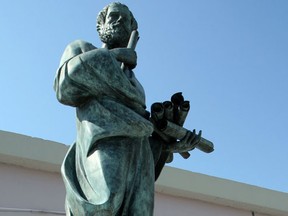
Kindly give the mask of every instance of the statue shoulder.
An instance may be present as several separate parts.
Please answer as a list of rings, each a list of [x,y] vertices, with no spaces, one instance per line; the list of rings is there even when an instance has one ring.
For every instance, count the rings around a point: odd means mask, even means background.
[[[76,40],[69,44],[68,44],[66,48],[65,49],[60,62],[60,65],[62,65],[67,61],[72,58],[83,53],[96,49],[97,49],[94,45],[88,42],[81,40]]]

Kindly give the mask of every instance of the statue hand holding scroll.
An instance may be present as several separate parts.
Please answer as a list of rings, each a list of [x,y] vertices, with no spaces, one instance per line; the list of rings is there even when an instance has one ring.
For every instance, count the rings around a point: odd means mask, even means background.
[[[151,121],[154,125],[154,134],[162,138],[161,139],[165,141],[164,149],[170,153],[166,161],[168,163],[173,160],[173,153],[180,153],[182,157],[186,159],[191,155],[187,152],[197,148],[204,152],[209,153],[213,151],[214,149],[213,143],[206,139],[201,137],[202,132],[200,131],[197,135],[195,130],[191,131],[184,128],[183,125],[184,123],[190,108],[189,101],[185,101],[181,93],[176,93],[171,97],[171,101],[166,101],[162,103],[156,103],[152,104],[151,109]]]
[[[197,135],[195,129],[192,131],[187,130],[187,132],[184,137],[180,140],[173,143],[169,143],[169,144],[165,146],[165,150],[170,152],[173,153],[181,153],[185,152],[186,153],[189,151],[193,150],[199,143],[201,139],[201,133],[202,133],[201,129]]]

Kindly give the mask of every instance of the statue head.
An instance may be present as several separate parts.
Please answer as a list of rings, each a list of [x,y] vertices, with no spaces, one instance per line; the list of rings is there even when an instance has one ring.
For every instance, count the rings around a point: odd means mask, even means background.
[[[132,13],[127,6],[118,2],[113,2],[107,6],[98,14],[97,21],[97,29],[100,38],[103,43],[107,44],[108,48],[125,47],[127,46],[130,36],[132,31],[137,29],[138,25]]]

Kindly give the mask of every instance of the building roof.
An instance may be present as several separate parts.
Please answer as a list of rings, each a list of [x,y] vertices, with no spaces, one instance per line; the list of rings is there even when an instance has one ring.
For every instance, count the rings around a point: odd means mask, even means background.
[[[224,206],[226,206],[267,214],[283,216],[288,215],[288,194],[281,192],[258,187],[229,180],[169,167],[166,166],[156,184],[156,192],[168,195],[176,196],[184,198],[199,200]],[[55,142],[4,131],[0,131],[0,162],[50,172],[60,172],[61,163],[69,146]]]

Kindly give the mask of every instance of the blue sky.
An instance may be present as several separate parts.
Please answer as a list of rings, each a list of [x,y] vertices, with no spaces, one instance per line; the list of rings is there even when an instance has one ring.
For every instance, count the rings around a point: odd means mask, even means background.
[[[148,108],[154,102],[168,100],[174,92],[183,92],[184,97],[191,102],[191,110],[184,126],[189,129],[202,130],[204,137],[214,142],[215,152],[207,154],[195,149],[189,159],[185,160],[178,156],[170,166],[281,191],[288,192],[288,130],[288,0],[239,0],[235,1],[221,0],[141,1],[123,0],[130,8],[139,23],[140,40],[136,49],[138,56],[138,65],[134,72],[145,88]],[[1,74],[0,84],[1,112],[0,130],[9,131],[59,142],[69,145],[74,141],[76,134],[74,108],[62,105],[57,101],[52,87],[55,74],[62,54],[67,44],[77,39],[88,41],[99,47],[101,46],[96,30],[95,23],[97,13],[111,1],[100,0],[71,1],[7,0],[1,2],[0,14]]]

